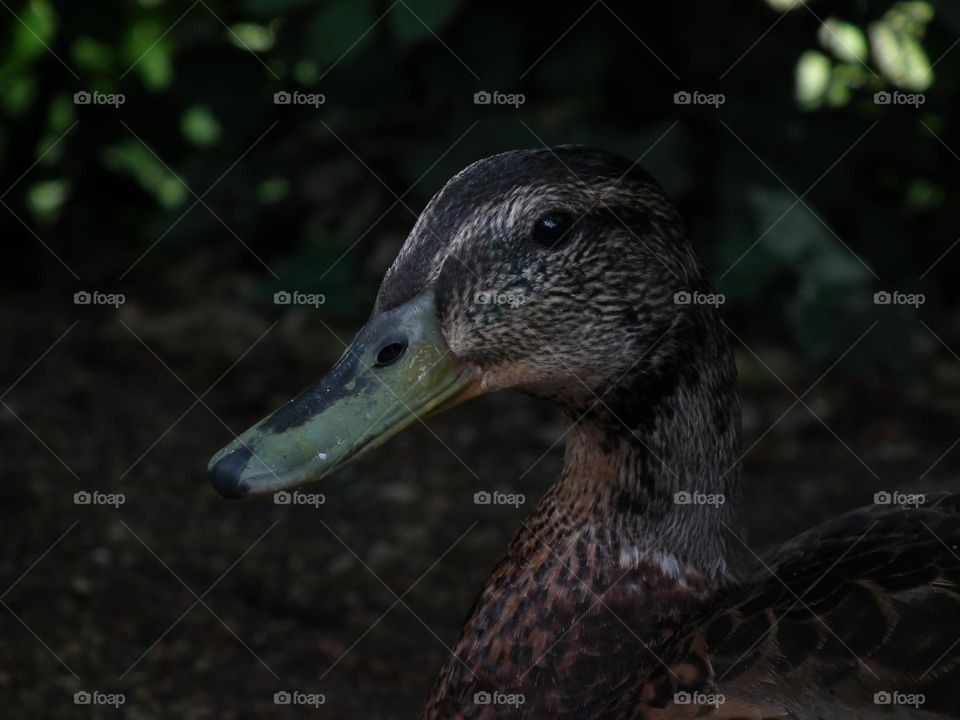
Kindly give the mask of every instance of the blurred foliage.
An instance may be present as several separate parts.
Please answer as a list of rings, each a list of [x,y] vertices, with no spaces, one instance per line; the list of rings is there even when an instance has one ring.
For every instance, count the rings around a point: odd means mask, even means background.
[[[960,185],[960,133],[953,108],[960,80],[960,6],[946,2],[752,0],[723,15],[707,0],[678,3],[476,3],[435,0],[253,0],[182,3],[154,0],[77,3],[17,0],[0,25],[0,169],[5,203],[31,230],[0,209],[23,287],[75,282],[32,233],[76,270],[84,285],[117,285],[160,300],[188,280],[197,292],[226,292],[227,278],[245,275],[262,303],[279,287],[324,292],[326,316],[352,322],[364,316],[381,275],[425,201],[453,173],[480,156],[545,143],[589,143],[638,157],[679,202],[737,325],[762,327],[765,337],[791,344],[818,368],[830,363],[875,319],[884,326],[856,348],[858,360],[902,369],[926,337],[913,310],[874,305],[873,291],[926,292],[925,317],[952,318],[958,301],[954,275],[960,251],[944,254],[956,239],[960,207],[948,201]],[[473,94],[481,89],[526,95],[521,108],[474,105]],[[674,105],[678,90],[725,94],[722,107]],[[322,105],[274,105],[278,91],[323,94]],[[75,104],[76,92],[122,94],[120,105]],[[874,93],[922,93],[922,104],[877,104]]]

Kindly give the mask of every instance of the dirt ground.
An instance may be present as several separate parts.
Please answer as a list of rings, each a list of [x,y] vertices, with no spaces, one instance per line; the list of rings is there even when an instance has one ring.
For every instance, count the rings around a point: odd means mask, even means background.
[[[277,506],[268,500],[225,502],[210,488],[203,470],[210,455],[239,431],[319,377],[344,347],[308,314],[261,314],[230,304],[151,311],[131,300],[121,308],[78,308],[60,299],[39,308],[34,297],[4,303],[0,318],[7,349],[0,357],[0,426],[2,551],[0,567],[0,718],[117,717],[114,708],[74,706],[74,692],[124,693],[123,718],[277,718],[274,692],[323,693],[324,707],[288,707],[282,717],[415,718],[478,590],[525,513],[559,471],[561,423],[548,406],[515,394],[483,398],[404,433],[313,491],[326,495],[322,506]],[[838,512],[870,502],[877,490],[924,491],[957,488],[960,449],[949,452],[960,433],[960,362],[948,357],[906,380],[832,371],[804,400],[823,422],[799,404],[768,430],[795,401],[788,391],[744,356],[748,379],[744,418],[746,455],[744,491],[752,544],[758,551]],[[800,394],[825,368],[799,372],[789,356],[752,337],[763,358]],[[528,504],[518,509],[473,505],[472,494],[482,488],[524,493]],[[74,504],[74,493],[85,491],[125,496],[120,507]],[[335,328],[342,340],[350,340],[352,328]]]

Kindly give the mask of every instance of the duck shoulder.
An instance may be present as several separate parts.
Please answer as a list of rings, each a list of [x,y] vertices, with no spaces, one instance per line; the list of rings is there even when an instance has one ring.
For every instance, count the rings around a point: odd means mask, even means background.
[[[675,699],[721,698],[714,708],[699,707],[704,716],[719,718],[828,718],[840,708],[873,716],[886,705],[908,705],[948,717],[960,717],[960,577],[960,493],[931,496],[921,507],[875,506],[853,510],[806,532],[761,558],[761,568],[749,582],[718,594],[688,632],[663,651],[665,662],[611,704],[609,717],[654,719],[687,717]]]

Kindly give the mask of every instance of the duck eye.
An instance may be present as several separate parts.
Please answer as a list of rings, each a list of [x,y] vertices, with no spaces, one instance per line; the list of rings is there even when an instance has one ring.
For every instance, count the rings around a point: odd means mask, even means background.
[[[573,223],[571,216],[565,212],[554,211],[544,215],[536,221],[533,231],[533,238],[538,244],[547,248],[553,248],[563,241]]]

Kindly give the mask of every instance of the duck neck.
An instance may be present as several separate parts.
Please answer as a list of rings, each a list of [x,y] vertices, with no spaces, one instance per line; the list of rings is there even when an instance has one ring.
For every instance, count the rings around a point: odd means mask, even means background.
[[[712,578],[739,577],[751,563],[739,515],[740,495],[740,408],[734,359],[720,328],[711,329],[692,362],[664,364],[674,370],[651,374],[648,370],[626,378],[586,412],[567,411],[569,430],[562,476],[543,500],[544,525],[565,533],[583,531],[606,537],[611,562],[619,566],[652,558],[699,571]]]

